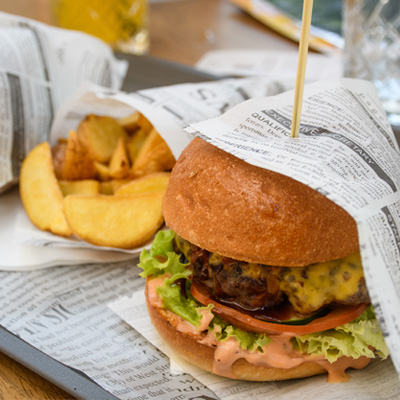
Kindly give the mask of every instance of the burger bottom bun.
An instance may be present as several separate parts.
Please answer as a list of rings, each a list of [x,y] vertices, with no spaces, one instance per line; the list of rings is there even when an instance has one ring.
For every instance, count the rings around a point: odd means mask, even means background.
[[[205,336],[187,333],[177,330],[179,321],[179,317],[169,311],[151,304],[147,295],[147,284],[146,287],[146,301],[149,314],[153,324],[166,343],[181,357],[194,365],[214,374],[213,368],[215,347],[198,342]],[[252,381],[273,381],[284,380],[307,377],[328,372],[318,364],[313,362],[306,362],[296,367],[288,369],[274,368],[250,364],[244,359],[239,359],[233,364],[230,378],[234,379]]]

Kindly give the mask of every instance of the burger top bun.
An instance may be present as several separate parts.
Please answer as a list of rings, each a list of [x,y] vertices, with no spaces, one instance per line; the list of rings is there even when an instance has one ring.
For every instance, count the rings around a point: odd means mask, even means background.
[[[213,146],[200,138],[195,138],[181,155],[172,172],[163,203],[163,213],[167,226],[183,238],[194,244],[211,252],[239,260],[276,266],[302,266],[337,259],[359,251],[356,223],[346,211],[316,191],[301,183],[283,175],[251,165],[236,157]]]

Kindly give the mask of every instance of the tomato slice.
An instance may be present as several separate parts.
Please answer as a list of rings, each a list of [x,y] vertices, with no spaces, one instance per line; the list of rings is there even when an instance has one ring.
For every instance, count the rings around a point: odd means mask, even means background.
[[[337,327],[353,320],[362,314],[368,306],[368,304],[362,304],[354,306],[336,306],[333,310],[323,317],[317,318],[305,325],[290,325],[259,320],[239,311],[224,305],[210,298],[208,289],[202,285],[192,281],[191,292],[194,298],[202,304],[206,306],[213,303],[213,313],[219,316],[228,322],[246,331],[258,333],[266,333],[271,335],[275,335],[285,333],[292,333],[296,335],[300,335],[322,331]]]

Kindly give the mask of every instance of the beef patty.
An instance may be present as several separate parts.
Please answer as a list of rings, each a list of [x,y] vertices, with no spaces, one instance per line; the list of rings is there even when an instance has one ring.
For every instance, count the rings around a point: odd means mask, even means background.
[[[216,300],[225,303],[250,311],[254,311],[267,307],[271,307],[287,300],[291,303],[294,310],[301,315],[308,315],[329,304],[337,304],[354,305],[370,302],[364,278],[360,255],[354,254],[341,259],[302,267],[279,267],[245,262],[236,260],[216,254],[200,248],[184,240],[176,235],[175,242],[175,249],[183,255],[192,267],[194,278],[211,290]]]

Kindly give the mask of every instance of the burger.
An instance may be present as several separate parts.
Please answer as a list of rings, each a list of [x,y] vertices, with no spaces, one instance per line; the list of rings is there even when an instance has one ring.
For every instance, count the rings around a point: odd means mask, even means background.
[[[141,276],[146,278],[146,302],[152,322],[162,337],[181,357],[210,372],[235,379],[258,381],[284,380],[328,373],[328,382],[342,382],[348,379],[346,368],[364,368],[372,358],[387,358],[388,351],[369,299],[360,257],[356,222],[346,211],[320,193],[289,177],[252,165],[196,137],[183,152],[173,169],[163,201],[163,214],[168,229],[158,233],[149,252],[143,251],[140,258]]]

